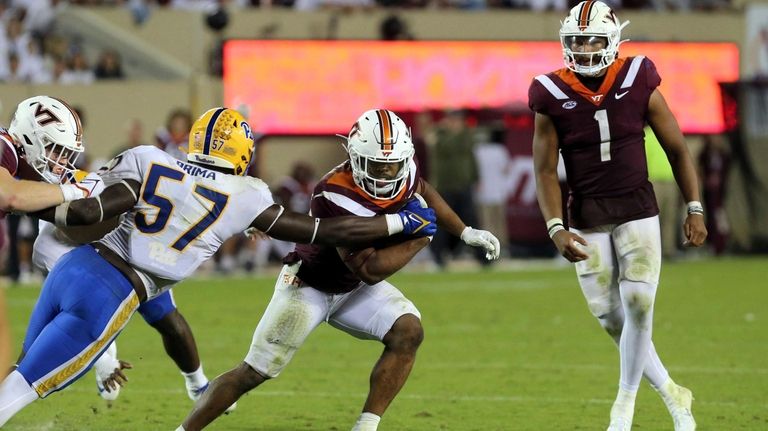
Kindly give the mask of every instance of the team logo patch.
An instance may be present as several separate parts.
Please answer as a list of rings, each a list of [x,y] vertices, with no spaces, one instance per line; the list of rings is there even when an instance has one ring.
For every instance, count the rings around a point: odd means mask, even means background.
[[[577,106],[577,102],[572,100],[570,100],[563,103],[562,107],[565,109],[572,109],[576,107]]]

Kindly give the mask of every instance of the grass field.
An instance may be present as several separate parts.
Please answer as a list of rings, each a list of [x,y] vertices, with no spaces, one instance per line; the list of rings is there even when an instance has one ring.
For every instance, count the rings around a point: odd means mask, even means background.
[[[421,309],[426,337],[409,381],[383,419],[379,430],[531,430],[604,430],[618,381],[618,351],[588,312],[571,267],[536,270],[403,274],[391,280]],[[694,390],[694,411],[701,430],[768,430],[768,258],[710,260],[665,264],[656,304],[654,341],[661,356],[675,380]],[[381,349],[379,343],[357,340],[324,324],[316,331],[282,375],[242,398],[236,412],[213,423],[211,430],[325,430],[344,431],[350,429],[366,397],[369,372]],[[136,315],[119,339],[120,357],[133,362],[129,384],[110,409],[97,395],[92,372],[64,391],[29,406],[10,421],[6,430],[174,430],[191,408],[180,374],[163,350],[159,336]],[[210,379],[237,364],[246,354],[253,330],[271,294],[273,277],[249,279],[224,279],[189,281],[176,290],[177,304],[194,329],[206,370]],[[672,423],[660,399],[646,383],[642,385],[636,407],[635,430],[672,430]],[[39,288],[8,289],[7,296],[15,345],[19,345]]]

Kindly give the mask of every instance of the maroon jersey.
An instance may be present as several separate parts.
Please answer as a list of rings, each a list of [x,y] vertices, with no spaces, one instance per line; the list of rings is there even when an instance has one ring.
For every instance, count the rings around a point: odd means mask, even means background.
[[[6,169],[12,176],[16,176],[19,166],[19,158],[12,138],[5,128],[0,127],[0,167]],[[0,218],[4,218],[6,214],[4,211],[0,210]],[[0,247],[3,241],[0,238]]]
[[[16,148],[13,142],[13,139],[5,128],[0,127],[0,167],[4,168],[13,176],[15,176],[17,172],[19,164],[19,160]]]
[[[375,199],[367,194],[354,183],[349,162],[339,165],[323,177],[315,187],[310,206],[310,215],[320,218],[349,215],[364,216],[373,216],[394,212],[400,209],[404,203],[412,197],[421,181],[419,172],[414,161],[409,164],[409,174],[406,185],[396,197],[390,200]],[[344,293],[354,290],[362,281],[349,270],[341,259],[335,247],[312,244],[297,244],[294,251],[286,256],[283,263],[290,264],[302,261],[297,277],[308,285],[318,290],[329,293]]]
[[[532,110],[550,117],[558,134],[559,148],[564,161],[569,189],[569,225],[578,228],[587,228],[608,224],[616,224],[657,215],[658,208],[651,184],[648,180],[643,131],[646,121],[649,98],[661,81],[652,61],[642,56],[618,59],[608,68],[598,91],[591,91],[579,80],[575,73],[565,68],[535,78],[529,89],[529,105]]]

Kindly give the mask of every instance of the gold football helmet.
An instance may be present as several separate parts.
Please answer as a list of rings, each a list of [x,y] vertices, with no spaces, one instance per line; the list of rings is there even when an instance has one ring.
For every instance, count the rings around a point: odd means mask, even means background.
[[[255,144],[251,128],[242,115],[233,109],[219,107],[209,110],[193,123],[189,136],[189,143],[187,160],[193,163],[231,169],[235,175],[244,175],[253,155]]]

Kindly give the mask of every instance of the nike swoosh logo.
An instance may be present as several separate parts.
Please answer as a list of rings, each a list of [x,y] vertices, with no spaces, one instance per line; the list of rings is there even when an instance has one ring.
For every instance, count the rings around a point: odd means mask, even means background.
[[[618,93],[615,94],[615,99],[620,99],[626,95],[627,93],[628,95],[629,90],[628,90],[623,93],[620,94]]]
[[[415,233],[419,231],[425,227],[428,223],[426,220],[415,214],[411,213],[408,217],[413,221],[420,224],[420,226],[411,233]]]

